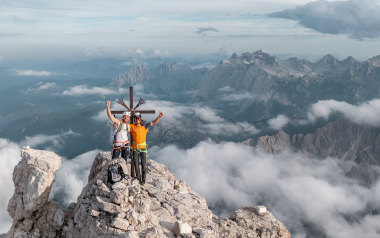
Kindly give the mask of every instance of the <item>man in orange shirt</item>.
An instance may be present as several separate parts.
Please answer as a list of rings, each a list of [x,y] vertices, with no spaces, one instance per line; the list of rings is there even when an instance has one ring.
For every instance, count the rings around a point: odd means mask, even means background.
[[[130,128],[130,133],[133,140],[132,147],[134,162],[134,164],[136,175],[140,182],[140,184],[145,184],[147,167],[146,164],[147,151],[146,136],[148,131],[150,127],[157,124],[163,116],[163,112],[159,112],[158,116],[153,122],[147,123],[141,120],[141,114],[137,112],[134,116],[134,124],[129,124]],[[141,174],[140,170],[139,161],[141,164]]]

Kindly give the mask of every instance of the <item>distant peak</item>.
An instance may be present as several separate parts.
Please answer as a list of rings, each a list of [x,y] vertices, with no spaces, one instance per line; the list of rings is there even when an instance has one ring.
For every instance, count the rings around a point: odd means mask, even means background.
[[[336,61],[336,59],[330,54],[325,55],[322,59],[324,61]]]
[[[346,58],[341,62],[352,64],[358,63],[358,61],[351,56],[350,56]]]
[[[222,64],[229,63],[239,63],[248,64],[257,63],[271,65],[278,65],[279,61],[276,57],[262,51],[263,50],[257,50],[259,51],[251,52],[246,52],[239,56],[235,53],[231,56],[230,60],[224,60],[220,63]]]
[[[338,62],[340,62],[334,58],[331,54],[328,54],[324,56],[324,57],[317,61],[318,64],[327,65],[333,65],[337,63]]]
[[[376,67],[380,67],[380,55],[376,56],[375,56],[369,59],[368,62],[374,66]]]

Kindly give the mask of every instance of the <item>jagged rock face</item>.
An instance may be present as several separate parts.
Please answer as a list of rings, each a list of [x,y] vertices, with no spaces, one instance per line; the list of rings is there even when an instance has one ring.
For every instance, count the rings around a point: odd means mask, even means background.
[[[187,237],[222,237],[222,234],[230,234],[225,237],[235,237],[231,234],[249,234],[253,237],[259,237],[255,229],[250,229],[248,225],[239,225],[230,220],[220,220],[208,209],[205,199],[194,192],[182,181],[176,180],[175,175],[168,171],[167,167],[152,160],[148,160],[148,169],[147,184],[143,187],[135,181],[127,179],[110,187],[106,180],[106,170],[97,170],[99,164],[104,164],[104,160],[110,162],[110,153],[100,153],[97,157],[89,176],[93,178],[83,190],[76,205],[74,219],[68,223],[75,224],[72,228],[74,237],[106,237],[119,236],[132,237],[135,232],[144,237],[175,237],[174,233],[178,233],[185,226],[191,227],[191,232]],[[265,229],[273,230],[272,223],[276,225],[276,233],[280,226],[284,237],[289,234],[283,225],[271,218]],[[247,220],[259,217],[259,220],[267,220],[252,212]],[[230,223],[235,225],[232,232]],[[124,166],[126,172],[128,168]]]
[[[175,175],[169,171],[166,166],[152,160],[148,161],[147,183],[142,185],[128,177],[121,182],[111,185],[107,182],[107,166],[112,163],[110,152],[101,152],[96,157],[89,176],[89,181],[75,203],[70,204],[67,210],[62,210],[57,203],[47,202],[44,195],[39,196],[45,202],[40,202],[39,211],[35,210],[31,216],[25,215],[14,221],[14,225],[8,233],[7,237],[115,237],[201,237],[205,238],[232,237],[290,237],[289,233],[283,225],[272,216],[269,212],[261,213],[255,208],[242,208],[238,210],[228,219],[220,219],[208,209],[205,199],[201,197],[190,189],[185,182],[176,180]],[[15,181],[21,178],[20,165],[15,167]],[[127,172],[130,165],[122,161],[123,170]],[[10,206],[10,213],[15,214],[15,206]],[[49,152],[39,152],[44,159]],[[50,170],[49,175],[54,175],[56,170]],[[40,181],[41,177],[36,177],[36,181]],[[35,163],[43,167],[43,163]]]
[[[348,171],[348,175],[359,178],[368,185],[369,185],[376,181],[377,177],[379,176],[379,172],[372,168],[375,165],[380,166],[380,129],[369,126],[356,124],[343,119],[339,119],[319,129],[317,129],[315,133],[304,135],[292,135],[292,147],[296,150],[301,151],[311,157],[317,157],[322,158],[331,157],[338,158],[345,161],[354,161],[357,165],[352,167],[350,171]]]
[[[188,67],[177,64],[164,63],[156,68],[149,69],[145,66],[139,66],[119,75],[111,84],[115,86],[134,85],[140,82],[148,93],[157,93],[165,99],[192,103],[201,101],[209,106],[231,114],[235,117],[252,122],[273,117],[279,113],[291,112],[300,117],[306,117],[306,109],[313,103],[319,100],[325,100],[332,99],[347,102],[353,104],[378,97],[380,88],[380,80],[379,82],[380,68],[379,57],[375,57],[369,60],[361,62],[357,61],[351,57],[341,61],[336,59],[331,55],[327,55],[315,63],[291,57],[287,60],[282,60],[261,51],[250,53],[244,53],[240,56],[234,55],[229,59],[223,60],[212,69],[194,70]],[[230,97],[233,102],[233,95],[241,95],[249,97],[240,97],[238,106],[232,110],[224,104]]]
[[[248,140],[243,143],[253,146],[257,146],[262,149],[265,153],[276,154],[277,154],[287,149],[291,148],[291,144],[290,137],[289,135],[282,131],[279,132],[279,133],[273,136],[262,136],[255,140]]]
[[[133,68],[129,69],[129,71],[119,74],[116,78],[111,84],[111,86],[120,87],[127,85],[135,85],[141,83],[143,83],[147,90],[152,93],[160,93],[165,95],[169,95],[173,94],[187,90],[195,89],[198,83],[199,78],[199,74],[203,72],[202,70],[193,70],[186,66],[178,64],[170,64],[166,62],[153,69],[148,69],[146,65],[137,66]]]
[[[379,172],[370,167],[374,165],[380,166],[380,129],[369,126],[356,124],[344,119],[340,119],[329,123],[325,126],[316,130],[315,133],[289,135],[282,131],[275,135],[271,136],[264,136],[257,139],[246,140],[244,143],[254,146],[256,145],[266,152],[275,154],[287,149],[291,149],[296,152],[301,151],[310,158],[314,157],[323,159],[327,157],[332,157],[340,159],[344,161],[352,161],[358,164],[347,171],[348,175],[359,178],[368,185],[373,183],[379,175]]]
[[[63,224],[64,213],[58,204],[51,202],[47,202],[55,176],[56,172],[61,166],[61,158],[55,154],[51,152],[35,150],[28,148],[24,148],[21,153],[22,159],[15,168],[13,174],[13,179],[15,187],[15,191],[8,204],[8,211],[13,220],[13,224],[7,235],[9,237],[24,237],[23,235],[28,234],[32,237],[55,237],[57,232]]]

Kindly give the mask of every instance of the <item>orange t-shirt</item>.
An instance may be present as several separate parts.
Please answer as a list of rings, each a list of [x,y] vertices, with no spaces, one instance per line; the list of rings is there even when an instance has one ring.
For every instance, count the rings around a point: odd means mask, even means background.
[[[134,124],[129,124],[130,128],[130,133],[132,136],[133,141],[132,145],[132,149],[136,149],[137,148],[137,144],[141,144],[145,142],[146,144],[146,136],[150,126],[150,123],[144,123],[144,124],[137,126]],[[143,149],[147,146],[145,145],[140,145],[139,148],[141,149]]]

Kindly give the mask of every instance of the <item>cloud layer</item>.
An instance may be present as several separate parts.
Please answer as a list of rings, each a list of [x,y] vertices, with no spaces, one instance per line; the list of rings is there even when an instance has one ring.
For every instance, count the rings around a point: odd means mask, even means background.
[[[275,118],[273,118],[269,120],[268,121],[269,126],[273,129],[277,130],[282,129],[285,125],[289,123],[290,119],[287,117],[283,115],[280,115]]]
[[[208,205],[218,210],[219,215],[227,216],[234,210],[242,206],[265,205],[281,221],[290,229],[294,237],[303,237],[308,234],[305,227],[311,225],[318,228],[329,237],[374,237],[379,235],[378,221],[380,223],[380,215],[369,215],[368,210],[380,209],[380,202],[376,199],[380,194],[380,184],[378,180],[371,188],[361,187],[357,181],[346,177],[344,172],[336,160],[332,159],[320,160],[312,160],[304,158],[301,154],[295,154],[288,152],[275,156],[261,153],[249,147],[234,143],[228,143],[216,144],[210,141],[204,141],[192,149],[184,150],[171,146],[160,149],[154,146],[151,150],[152,158],[168,165],[178,178],[184,180],[197,192],[206,198]]]
[[[222,49],[230,53],[240,53],[260,49],[276,54],[295,54],[314,59],[327,53],[336,53],[346,56],[352,55],[356,58],[368,58],[373,56],[373,50],[380,42],[359,42],[350,40],[345,37],[317,34],[297,25],[292,21],[286,21],[265,16],[269,12],[277,12],[310,2],[315,0],[270,0],[202,1],[162,0],[164,1],[143,0],[136,2],[116,0],[106,4],[98,0],[90,1],[86,0],[80,3],[74,1],[54,2],[43,0],[20,0],[17,4],[6,1],[0,1],[1,10],[0,17],[3,23],[0,33],[0,50],[4,59],[37,59],[67,58],[124,56],[129,57],[132,49],[152,49],[160,54],[144,54],[148,57],[178,55],[212,54]],[[352,10],[364,9],[353,17],[341,15],[324,20],[325,15],[315,14],[318,22],[326,22],[337,25],[350,33],[350,28],[360,31],[358,26],[363,25],[363,32],[370,37],[377,34],[370,22],[377,15],[367,10],[375,6],[374,1],[367,1],[360,5],[355,2],[351,5],[360,7]],[[297,20],[308,18],[303,9],[298,9],[283,13],[281,17],[291,18],[290,13]],[[349,9],[341,11],[346,13],[353,8],[345,7]],[[344,2],[340,5],[348,5]]]
[[[281,129],[289,123],[291,123],[295,125],[299,124],[303,125],[306,124],[313,123],[319,118],[328,119],[332,114],[336,113],[340,113],[347,119],[354,123],[359,124],[367,125],[375,127],[380,127],[380,99],[373,99],[373,100],[364,102],[358,105],[353,105],[343,101],[329,100],[321,100],[311,105],[310,106],[307,114],[308,118],[305,120],[297,121],[293,121],[288,117],[284,115],[280,115],[267,121],[270,128],[277,130]]]
[[[54,73],[47,71],[30,70],[21,70],[15,69],[14,68],[13,73],[14,71],[17,76],[25,76],[42,77],[47,77],[53,75]]]
[[[76,202],[77,198],[88,181],[88,177],[93,161],[97,154],[98,154],[99,150],[92,150],[78,156],[70,160],[63,158],[61,167],[58,171],[56,175],[56,179],[53,185],[52,191],[50,195],[50,199],[57,201],[64,206],[68,206],[72,202]]]
[[[25,136],[24,140],[20,141],[20,145],[23,146],[27,146],[34,147],[42,145],[44,145],[44,149],[49,150],[54,150],[61,147],[65,140],[70,137],[74,136],[78,136],[79,134],[74,132],[70,129],[69,131],[61,133],[62,134],[50,135],[40,134],[32,136]]]
[[[344,34],[356,39],[372,38],[376,38],[380,36],[380,3],[376,0],[360,0],[338,1],[331,2],[318,0],[320,1],[308,3],[306,5],[291,9],[272,13],[267,16],[273,17],[289,19],[298,21],[303,26],[317,31],[322,33],[335,34]]]
[[[210,32],[218,32],[218,29],[217,29],[213,27],[206,27],[202,28],[198,28],[198,30],[194,33],[201,35],[208,35],[205,33]]]
[[[308,114],[309,121],[313,121],[319,118],[323,118],[327,119],[332,113],[337,112],[342,113],[346,118],[355,123],[360,124],[364,124],[376,127],[380,127],[380,99],[376,99],[357,105],[352,105],[348,103],[340,101],[332,100],[321,100],[311,106],[311,108]]]
[[[62,95],[67,96],[74,96],[93,95],[99,95],[103,96],[110,95],[119,94],[123,94],[127,92],[128,91],[124,88],[114,89],[110,88],[94,87],[89,87],[86,85],[79,85],[72,87],[67,90],[62,91]]]
[[[53,82],[49,82],[45,83],[40,82],[38,85],[40,86],[36,88],[30,88],[21,92],[25,93],[23,94],[34,93],[44,91],[50,89],[51,89],[57,86],[57,84]]]
[[[12,223],[12,221],[7,211],[8,202],[14,192],[14,188],[12,178],[13,169],[21,159],[20,152],[21,154],[21,148],[16,144],[0,137],[0,171],[1,169],[0,178],[0,187],[1,191],[0,198],[0,234],[8,231]]]

